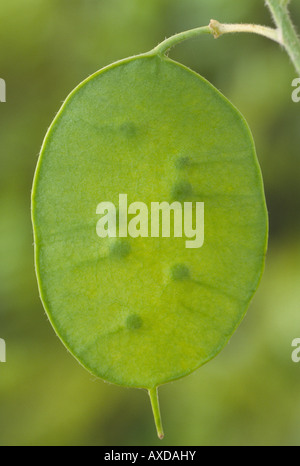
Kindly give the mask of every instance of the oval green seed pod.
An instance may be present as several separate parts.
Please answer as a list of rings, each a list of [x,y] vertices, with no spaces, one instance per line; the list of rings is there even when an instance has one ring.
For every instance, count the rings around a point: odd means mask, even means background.
[[[97,377],[116,384],[149,389],[159,433],[162,437],[156,391],[158,386],[191,373],[219,353],[240,323],[257,288],[263,269],[267,240],[267,215],[262,179],[251,134],[245,120],[227,99],[202,77],[170,59],[149,53],[116,63],[94,74],[76,88],[66,100],[51,126],[43,144],[35,176],[32,198],[36,269],[41,299],[56,333],[79,362]]]

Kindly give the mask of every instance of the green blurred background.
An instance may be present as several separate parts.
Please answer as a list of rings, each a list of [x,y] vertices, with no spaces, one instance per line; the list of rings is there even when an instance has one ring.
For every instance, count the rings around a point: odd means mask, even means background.
[[[7,362],[0,365],[0,445],[87,445],[119,446],[265,445],[300,445],[300,365],[291,361],[292,339],[300,337],[300,225],[299,221],[300,177],[300,105],[291,101],[291,83],[296,74],[287,56],[276,44],[261,37],[245,35],[223,37],[216,41],[211,37],[202,37],[177,46],[170,55],[206,77],[240,109],[252,128],[263,173],[270,218],[270,240],[266,268],[260,287],[242,324],[227,346],[218,357],[189,377],[160,388],[161,407],[166,435],[162,442],[157,440],[148,397],[145,391],[116,387],[95,379],[78,364],[62,345],[49,324],[39,299],[33,264],[33,241],[30,214],[30,193],[35,166],[45,132],[66,96],[78,83],[101,67],[119,59],[149,50],[169,35],[208,23],[211,17],[223,22],[250,22],[271,24],[271,20],[262,0],[89,0],[0,0],[0,76],[7,82],[7,103],[0,103],[0,334],[7,344]],[[300,3],[293,1],[291,7],[294,22],[300,27]]]

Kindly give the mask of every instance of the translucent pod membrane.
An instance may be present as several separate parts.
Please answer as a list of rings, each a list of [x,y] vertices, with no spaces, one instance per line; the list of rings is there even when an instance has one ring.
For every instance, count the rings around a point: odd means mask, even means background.
[[[76,88],[66,100],[47,133],[41,152],[35,176],[32,199],[36,268],[41,298],[52,325],[65,345],[81,364],[97,377],[116,384],[149,390],[159,435],[163,436],[160,419],[156,387],[189,374],[214,357],[225,345],[244,316],[262,274],[267,241],[267,216],[262,179],[251,134],[245,120],[227,99],[202,77],[172,60],[152,54],[145,54],[116,63],[94,74]]]

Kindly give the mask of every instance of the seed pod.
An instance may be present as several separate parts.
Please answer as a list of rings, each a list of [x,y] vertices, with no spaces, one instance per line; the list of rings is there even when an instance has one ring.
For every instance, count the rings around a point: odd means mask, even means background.
[[[185,376],[213,358],[225,345],[243,318],[261,277],[267,242],[267,216],[262,179],[251,134],[243,117],[224,96],[202,77],[172,60],[149,53],[118,62],[94,74],[76,88],[66,100],[47,133],[41,152],[35,176],[32,199],[36,268],[41,298],[52,325],[65,345],[81,364],[97,377],[116,384],[149,389],[157,423],[160,422],[155,389],[160,385]]]

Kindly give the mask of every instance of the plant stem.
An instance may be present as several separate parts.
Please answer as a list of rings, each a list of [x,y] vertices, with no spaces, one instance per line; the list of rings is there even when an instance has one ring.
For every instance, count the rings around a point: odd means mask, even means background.
[[[254,33],[261,35],[280,43],[281,41],[279,32],[275,29],[258,25],[250,24],[222,24],[215,20],[211,20],[209,25],[189,30],[175,35],[168,38],[151,51],[159,55],[164,55],[174,46],[186,40],[205,34],[209,34],[217,38],[224,34],[241,32]]]
[[[284,47],[289,55],[295,67],[300,76],[300,42],[294,27],[289,16],[287,6],[290,0],[266,0],[267,5],[270,9],[277,27],[273,28],[252,24],[222,24],[215,20],[211,20],[209,25],[193,29],[176,34],[166,39],[162,42],[149,53],[164,56],[171,48],[180,43],[191,38],[206,34],[212,35],[216,38],[229,33],[252,33],[260,35],[272,40],[278,43]]]
[[[266,0],[266,3],[269,8],[271,12],[278,31],[280,31],[281,39],[282,43],[290,57],[300,77],[300,41],[298,37],[295,29],[290,18],[289,13],[287,7],[288,1],[284,0]]]
[[[208,26],[204,26],[179,33],[172,36],[161,42],[158,46],[154,48],[151,52],[162,56],[167,53],[170,49],[179,43],[192,38],[205,34],[212,34],[212,29]]]
[[[222,24],[215,20],[211,20],[209,25],[215,38],[217,38],[224,34],[229,33],[251,33],[258,34],[277,42],[282,45],[281,35],[277,29],[272,28],[254,24]]]
[[[160,411],[157,386],[156,388],[149,389],[149,394],[153,413],[158,436],[161,441],[164,437],[164,434],[162,424]]]

